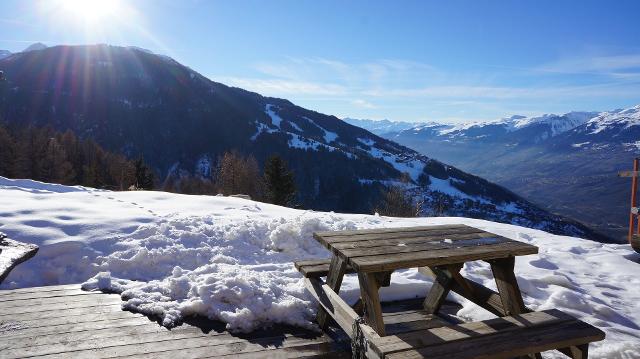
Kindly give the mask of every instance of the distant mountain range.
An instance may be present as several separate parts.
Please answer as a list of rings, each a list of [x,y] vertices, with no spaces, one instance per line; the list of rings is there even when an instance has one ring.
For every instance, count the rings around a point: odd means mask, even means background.
[[[624,240],[628,223],[630,181],[616,177],[617,171],[630,169],[632,159],[640,155],[640,105],[631,108],[602,112],[572,112],[562,115],[546,115],[533,117],[515,116],[495,121],[457,125],[430,124],[411,124],[402,129],[386,132],[365,122],[358,122],[380,135],[500,184],[549,210],[581,221],[619,241]]]
[[[334,117],[305,109],[283,99],[273,98],[214,82],[170,58],[135,48],[94,45],[90,46],[59,46],[13,54],[0,60],[0,70],[4,71],[6,79],[0,86],[0,120],[10,126],[51,126],[60,130],[73,130],[79,137],[92,138],[108,149],[134,157],[142,154],[163,178],[187,175],[207,177],[218,156],[232,149],[255,156],[261,165],[270,154],[277,153],[287,160],[294,172],[299,193],[297,200],[303,208],[348,212],[371,212],[388,185],[400,185],[417,200],[424,201],[423,214],[473,217],[517,224],[558,233],[600,240],[604,238],[580,223],[547,212],[502,187],[464,172]]]

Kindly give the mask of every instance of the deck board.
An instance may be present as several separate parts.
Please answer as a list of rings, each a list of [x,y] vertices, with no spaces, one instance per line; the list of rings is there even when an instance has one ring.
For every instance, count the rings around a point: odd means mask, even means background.
[[[157,319],[140,314],[122,310],[120,295],[81,291],[79,285],[59,286],[0,291],[0,298],[8,299],[0,302],[0,358],[76,358],[80,357],[97,358],[214,358],[218,357],[261,358],[346,358],[350,356],[348,336],[339,329],[330,326],[325,334],[298,328],[280,326],[245,334],[234,334],[226,331],[223,323],[201,318],[188,318],[184,324],[170,330],[158,324]],[[451,323],[451,318],[446,318],[446,313],[455,313],[460,307],[451,302],[443,307],[444,317],[433,317],[422,310],[420,299],[383,303],[383,309],[388,331],[393,334],[442,326]]]
[[[120,295],[83,292],[78,285],[65,285],[0,291],[0,358],[76,358],[80,357],[95,358],[119,357],[136,358],[199,358],[233,356],[249,358],[279,358],[298,357],[321,358],[325,357],[338,358],[350,356],[345,335],[332,330],[330,335],[292,327],[280,326],[247,334],[236,334],[227,332],[223,323],[201,318],[188,318],[185,323],[170,330],[158,324],[156,320],[143,315],[122,310]]]

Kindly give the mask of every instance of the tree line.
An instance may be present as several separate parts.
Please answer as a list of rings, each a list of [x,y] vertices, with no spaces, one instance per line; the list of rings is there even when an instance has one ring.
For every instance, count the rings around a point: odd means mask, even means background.
[[[237,151],[227,151],[216,159],[210,178],[180,174],[169,175],[162,185],[162,189],[166,191],[193,194],[222,194],[226,196],[239,194],[248,195],[254,200],[285,206],[295,206],[296,189],[294,173],[288,168],[287,164],[279,155],[272,155],[266,160],[262,172],[257,161],[253,155],[245,155]]]
[[[245,155],[237,151],[227,151],[218,157],[211,172],[210,178],[190,175],[168,175],[162,183],[157,182],[154,173],[141,157],[134,160],[129,159],[122,155],[107,151],[91,139],[79,139],[72,131],[60,132],[48,127],[11,128],[0,124],[0,176],[12,178],[28,178],[45,182],[117,190],[144,189],[158,189],[176,193],[213,195],[222,194],[226,196],[239,194],[248,195],[254,200],[285,206],[296,206],[296,189],[294,173],[289,169],[287,164],[280,156],[272,155],[267,159],[261,172],[258,162],[252,154]],[[382,215],[404,217],[412,217],[420,214],[422,203],[416,204],[411,196],[400,186],[390,186],[382,193],[374,211]]]
[[[90,139],[79,139],[72,131],[60,132],[48,127],[39,128],[35,127],[13,128],[0,124],[0,176],[12,178],[27,178],[39,181],[69,185],[81,185],[90,187],[122,190],[134,188],[139,189],[152,189],[154,181],[153,173],[141,158],[134,160],[128,159],[124,156],[107,151]]]

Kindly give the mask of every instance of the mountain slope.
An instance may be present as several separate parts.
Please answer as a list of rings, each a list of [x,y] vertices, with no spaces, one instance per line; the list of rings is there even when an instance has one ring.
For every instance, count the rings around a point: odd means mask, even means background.
[[[426,126],[409,129],[385,136],[433,157],[494,181],[508,188],[551,211],[580,220],[620,241],[624,240],[628,216],[629,181],[615,177],[618,171],[628,169],[634,156],[640,155],[640,106],[627,109],[601,113],[593,112],[574,112],[562,115],[545,115],[540,117],[526,118],[518,116],[493,122],[435,128]]]
[[[204,163],[213,163],[222,152],[233,149],[253,154],[261,164],[271,153],[278,153],[289,162],[296,175],[300,204],[307,208],[353,212],[370,212],[387,184],[399,184],[406,172],[410,183],[402,184],[418,200],[424,200],[424,214],[445,214],[489,219],[543,229],[553,232],[595,238],[600,238],[584,226],[546,212],[501,187],[429,158],[394,142],[381,138],[332,116],[325,115],[299,107],[286,100],[267,97],[214,82],[169,58],[133,48],[96,45],[92,46],[59,46],[12,55],[0,61],[0,70],[4,71],[7,79],[0,89],[0,115],[2,120],[14,126],[49,125],[61,130],[71,129],[80,136],[92,138],[105,147],[132,157],[141,154],[163,176],[181,172],[197,173]]]

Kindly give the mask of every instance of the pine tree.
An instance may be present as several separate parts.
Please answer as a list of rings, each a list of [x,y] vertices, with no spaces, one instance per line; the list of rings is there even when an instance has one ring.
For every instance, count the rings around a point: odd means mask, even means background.
[[[136,181],[135,186],[137,189],[152,190],[154,187],[154,176],[151,170],[144,162],[143,157],[139,157],[135,162],[134,167],[135,165],[135,175]]]
[[[5,128],[0,125],[0,176],[8,177],[12,177],[14,176],[16,144],[13,138],[9,132]]]
[[[291,205],[295,197],[296,192],[293,173],[288,170],[287,165],[279,156],[275,155],[268,159],[264,169],[264,177],[266,188],[266,198],[268,202],[278,205],[287,206]]]
[[[225,195],[244,194],[248,195],[253,199],[260,200],[262,197],[262,183],[258,164],[253,156],[246,157],[235,151],[231,151],[224,154],[219,160],[219,166],[216,172],[216,184],[220,193]]]

